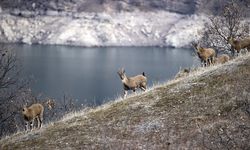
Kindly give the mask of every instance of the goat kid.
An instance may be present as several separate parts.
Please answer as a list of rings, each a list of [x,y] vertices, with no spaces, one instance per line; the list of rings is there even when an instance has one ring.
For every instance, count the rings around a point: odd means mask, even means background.
[[[223,64],[229,61],[230,59],[230,58],[227,54],[223,54],[215,58],[215,64]]]
[[[144,72],[140,75],[139,75],[132,77],[128,77],[126,76],[124,68],[121,69],[117,72],[123,84],[124,93],[123,98],[125,98],[126,97],[129,90],[133,90],[134,93],[135,91],[135,90],[139,88],[144,91],[146,90],[147,86],[147,77],[146,77]]]

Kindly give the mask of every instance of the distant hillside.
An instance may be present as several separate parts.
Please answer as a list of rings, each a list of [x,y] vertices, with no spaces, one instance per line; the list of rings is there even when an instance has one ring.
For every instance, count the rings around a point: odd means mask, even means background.
[[[169,0],[0,0],[0,6],[5,10],[14,10],[12,9],[35,11],[39,12],[43,14],[50,10],[56,11],[83,12],[95,12],[112,11],[112,12],[141,10],[142,11],[147,11],[162,10],[179,13],[184,14],[192,14],[196,12],[206,12],[204,13],[212,12],[216,12],[220,11],[220,6],[223,6],[227,0]],[[250,3],[249,0],[239,0],[239,2],[246,6],[250,7]]]
[[[0,140],[0,149],[86,149],[167,149],[218,149],[222,150],[233,149],[250,149],[250,70],[250,55],[236,59],[223,65],[216,66],[209,68],[204,68],[194,72],[190,76],[179,79],[154,88],[144,93],[104,105],[100,107],[69,115],[62,120],[48,125],[40,130],[28,133],[22,132],[13,135]]]
[[[1,0],[0,5],[1,5],[3,9],[13,9],[28,10],[33,11],[31,10],[41,11],[54,10],[59,11],[88,12],[92,12],[115,11],[127,11],[140,10],[145,11],[160,10],[164,10],[177,12],[182,13],[193,13],[195,10],[195,0],[181,0],[177,1],[167,0],[59,0],[61,1],[55,0],[18,0],[20,1],[12,0]]]

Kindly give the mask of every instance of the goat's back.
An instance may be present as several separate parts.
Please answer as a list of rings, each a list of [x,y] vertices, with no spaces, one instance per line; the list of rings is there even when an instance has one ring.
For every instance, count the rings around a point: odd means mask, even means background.
[[[203,48],[203,51],[199,51],[200,58],[201,57],[204,59],[206,59],[210,57],[215,57],[215,55],[216,53],[214,49],[210,48]]]
[[[34,117],[41,114],[42,112],[43,114],[44,109],[43,105],[42,105],[38,103],[34,104],[32,104],[29,108],[28,106],[28,110],[34,115]]]
[[[136,75],[138,76],[131,77],[129,78],[135,81],[143,83],[141,82],[147,82],[147,77],[146,77],[142,75]]]
[[[240,44],[242,48],[245,48],[250,46],[250,37],[248,37],[240,41]]]

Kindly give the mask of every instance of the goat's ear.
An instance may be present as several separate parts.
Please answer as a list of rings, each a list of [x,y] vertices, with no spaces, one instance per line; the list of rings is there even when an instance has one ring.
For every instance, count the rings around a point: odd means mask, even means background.
[[[25,108],[29,105],[28,104],[26,101],[23,107],[24,108]]]

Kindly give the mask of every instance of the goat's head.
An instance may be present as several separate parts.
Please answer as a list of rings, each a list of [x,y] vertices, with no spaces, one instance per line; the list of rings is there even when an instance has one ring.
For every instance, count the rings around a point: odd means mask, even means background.
[[[227,44],[232,44],[230,45],[235,44],[238,42],[234,37],[230,36],[227,38]]]
[[[231,36],[227,37],[227,44],[228,44],[232,43],[233,39],[233,38],[234,37]]]
[[[198,43],[192,42],[191,44],[194,48],[196,52],[201,52],[199,51],[203,50],[203,47],[200,46],[200,43]]]
[[[25,114],[28,110],[27,106],[24,106],[22,110],[22,113]]]
[[[117,73],[118,73],[118,74],[122,81],[126,76],[125,77],[125,72],[124,68],[120,69],[119,69]]]

